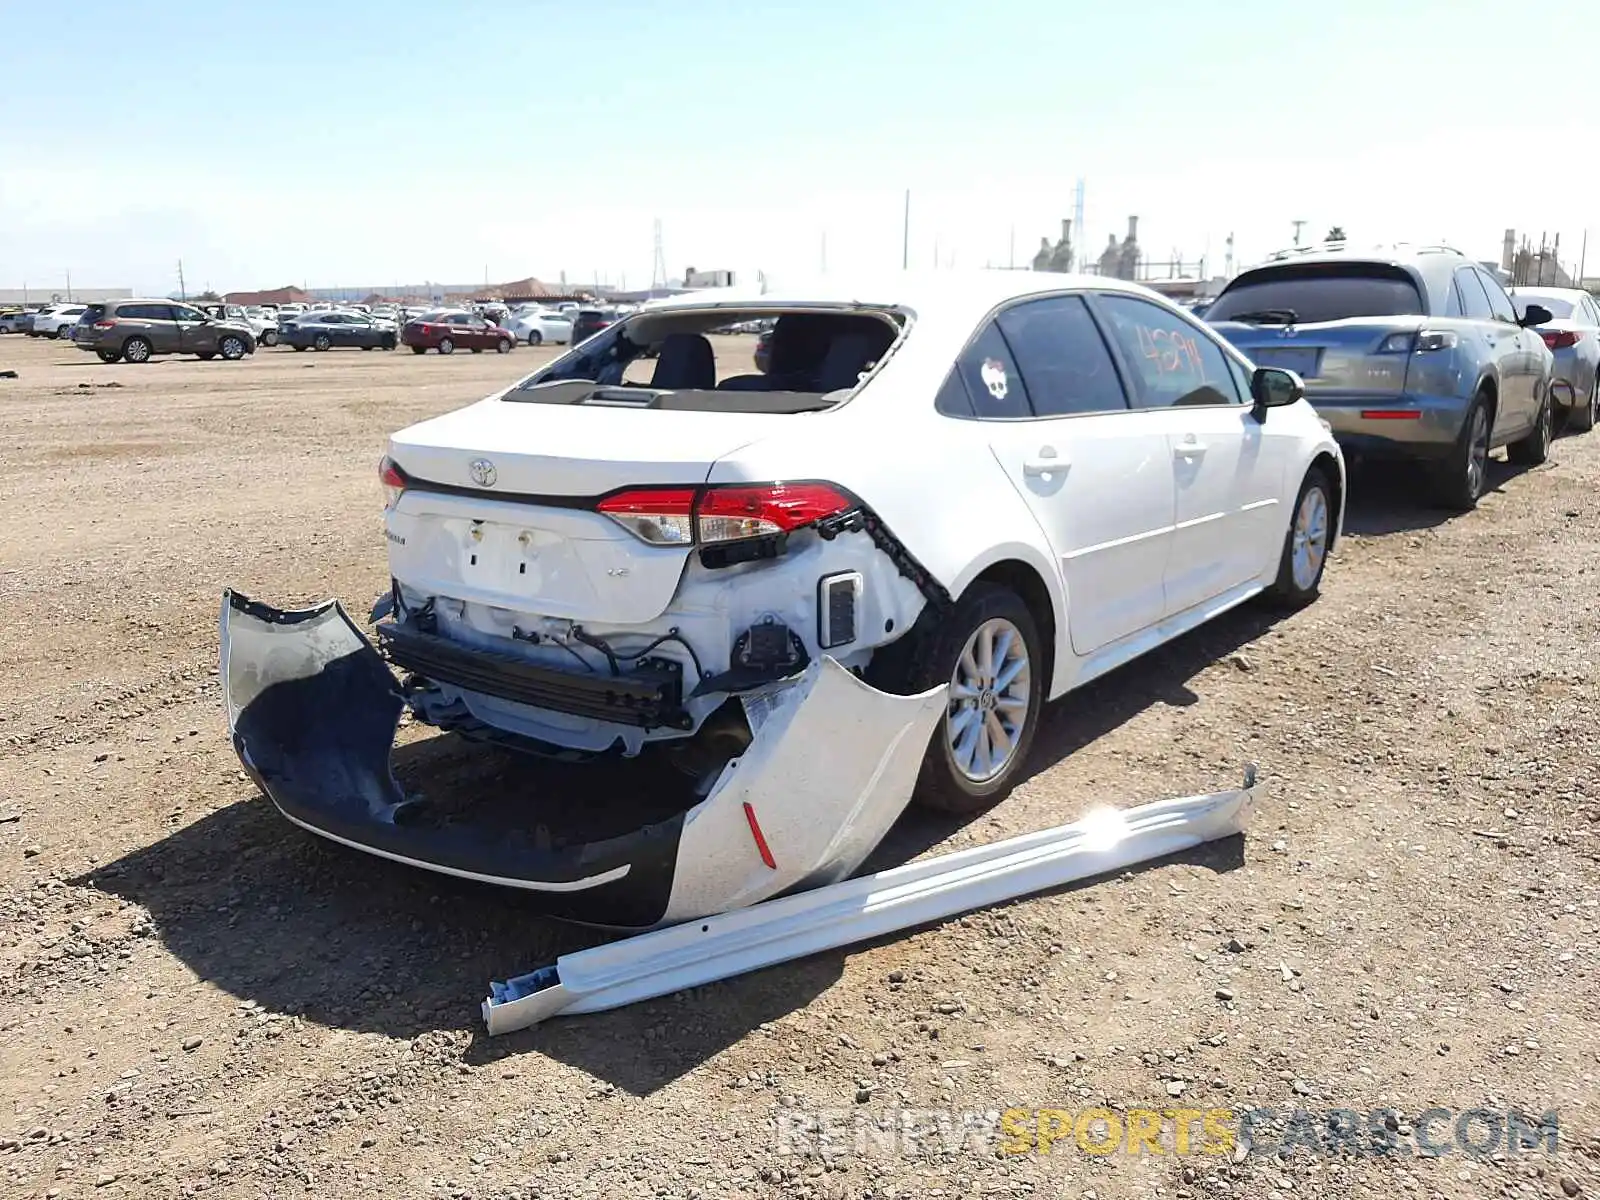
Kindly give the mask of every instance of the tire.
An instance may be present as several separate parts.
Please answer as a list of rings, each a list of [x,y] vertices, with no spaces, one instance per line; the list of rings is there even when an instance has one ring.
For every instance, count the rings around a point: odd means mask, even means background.
[[[67,326],[59,326],[53,334],[54,340],[67,340],[70,336],[70,328]]]
[[[297,352],[303,352],[308,348],[302,344],[293,344],[292,349]]]
[[[325,334],[319,334],[315,336],[312,344],[317,351],[322,352],[328,351],[331,347],[331,339]]]
[[[381,340],[380,345],[383,350],[388,351],[392,351],[396,349],[396,339],[391,335],[385,335]]]
[[[448,338],[442,338],[438,345],[438,351],[440,354],[447,355],[453,354],[455,350],[455,345],[452,339]]]
[[[122,347],[122,356],[130,363],[140,364],[148,362],[152,354],[152,345],[147,339],[137,336],[127,338]]]
[[[277,345],[279,339],[276,330],[269,329],[263,332],[260,338],[260,344],[269,347]]]
[[[1461,512],[1474,510],[1486,486],[1492,411],[1487,393],[1480,391],[1467,412],[1457,444],[1443,464],[1438,468],[1435,484],[1436,499],[1442,506]]]
[[[414,355],[422,355],[426,353],[426,347],[418,346],[412,346],[411,349]]]
[[[1268,602],[1281,607],[1300,608],[1314,601],[1319,593],[1334,523],[1334,493],[1332,483],[1323,467],[1313,466],[1307,473],[1299,490],[1286,532],[1276,579],[1264,594]]]
[[[987,629],[996,642],[1008,631],[1014,642],[1005,652],[1007,665],[1015,667],[1016,642],[1020,642],[1024,668],[998,696],[993,686],[971,697],[954,698],[926,748],[913,798],[920,806],[944,813],[970,815],[989,809],[1009,792],[1027,758],[1040,719],[1046,658],[1034,618],[1020,597],[1000,585],[977,583],[940,619],[928,612],[929,626],[920,623],[884,653],[872,665],[883,689],[911,695],[946,683],[954,686],[970,674],[962,664],[965,655],[977,665],[980,653],[965,654]],[[966,712],[1001,717],[996,701],[1025,704],[1020,727],[1014,729],[1010,751],[999,770],[989,774],[978,771],[975,757],[969,771],[958,762],[956,747],[966,740],[964,729],[952,731],[952,724]],[[988,718],[976,715],[975,719],[983,730]]]
[[[238,361],[245,357],[248,352],[247,343],[241,338],[234,335],[225,335],[218,343],[218,352],[226,361]]]
[[[201,361],[209,361],[216,357],[214,352],[197,352],[196,357]]]
[[[539,346],[542,342],[542,334],[536,329],[528,331],[527,344],[530,346]]]
[[[1547,461],[1554,434],[1554,405],[1547,391],[1535,420],[1533,429],[1523,438],[1508,446],[1508,460],[1514,464],[1528,466],[1538,466]]]
[[[501,337],[496,344],[496,352],[500,354],[508,353],[512,348],[512,343],[510,339],[505,337]]]
[[[1600,369],[1598,369],[1586,405],[1574,408],[1568,416],[1568,429],[1574,433],[1588,432],[1593,429],[1600,418]]]
[[[112,364],[118,361],[122,356],[122,350],[101,350],[96,352],[102,362],[108,364]]]

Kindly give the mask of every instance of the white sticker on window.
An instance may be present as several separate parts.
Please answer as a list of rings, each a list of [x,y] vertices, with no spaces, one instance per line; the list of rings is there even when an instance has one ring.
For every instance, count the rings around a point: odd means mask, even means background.
[[[994,358],[987,358],[981,365],[980,374],[985,387],[996,400],[1004,400],[1008,393],[1008,382],[1004,364]]]

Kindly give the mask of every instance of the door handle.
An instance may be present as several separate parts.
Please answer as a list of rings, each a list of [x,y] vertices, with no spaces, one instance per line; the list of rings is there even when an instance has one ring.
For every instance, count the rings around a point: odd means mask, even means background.
[[[1025,477],[1037,477],[1065,471],[1070,464],[1070,460],[1058,456],[1056,450],[1050,446],[1045,446],[1040,449],[1035,457],[1028,458],[1023,461],[1023,470]]]

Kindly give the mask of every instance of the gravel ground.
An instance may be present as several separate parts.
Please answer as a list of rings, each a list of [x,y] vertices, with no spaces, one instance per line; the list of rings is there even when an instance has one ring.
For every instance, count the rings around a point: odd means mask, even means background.
[[[338,597],[362,607],[386,585],[375,467],[386,431],[477,397],[550,356],[524,347],[509,357],[263,351],[241,364],[179,360],[109,367],[65,346],[1,337],[0,394],[0,1041],[0,1188],[6,1195],[265,1196],[675,1196],[1567,1196],[1600,1194],[1597,944],[1596,563],[1600,436],[1560,439],[1546,468],[1515,474],[1501,463],[1479,512],[1449,520],[1378,480],[1358,480],[1348,533],[1317,604],[1285,620],[1243,609],[1069,698],[1048,713],[1029,778],[1006,803],[966,827],[909,815],[878,856],[879,865],[1056,823],[1101,800],[1124,803],[1233,785],[1245,760],[1260,762],[1265,796],[1249,836],[1124,875],[641,1005],[489,1041],[476,1011],[487,984],[596,939],[530,916],[514,897],[434,878],[321,843],[279,820],[241,774],[225,733],[215,675],[217,602],[225,584],[282,604]],[[1396,1110],[1402,1148],[1425,1108],[1559,1111],[1559,1147],[1470,1156],[1085,1154],[1069,1135],[1049,1153],[1008,1154],[982,1131],[856,1143],[855,1124],[1005,1110],[1146,1107]],[[524,763],[436,738],[414,761],[435,786],[558,788]],[[835,1123],[831,1154],[800,1130],[818,1115]]]

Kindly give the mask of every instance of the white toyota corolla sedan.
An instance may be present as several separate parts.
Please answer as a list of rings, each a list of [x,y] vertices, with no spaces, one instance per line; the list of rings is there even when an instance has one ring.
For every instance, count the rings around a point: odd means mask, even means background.
[[[376,633],[382,660],[404,673],[404,701],[423,722],[563,755],[664,753],[701,784],[674,840],[718,828],[710,855],[724,873],[757,872],[736,903],[849,868],[851,838],[875,842],[911,793],[931,807],[970,813],[993,803],[1017,781],[1045,703],[1257,595],[1295,606],[1313,600],[1341,528],[1346,474],[1339,449],[1291,372],[1253,365],[1200,322],[1144,287],[1105,278],[1004,271],[891,276],[881,285],[824,284],[786,294],[721,291],[651,302],[500,394],[393,434],[382,466],[392,590]],[[286,614],[231,593],[222,616],[235,742],[290,817],[350,844],[434,868],[564,893],[649,876],[645,844],[592,843],[583,862],[506,863],[498,845],[440,851],[424,831],[363,831],[372,803],[307,794],[307,764],[270,765],[305,749],[302,725],[321,704],[329,715],[315,740],[360,709],[348,678],[319,698],[306,679],[342,653],[380,655],[334,606]],[[749,339],[707,337],[710,330],[773,319],[765,372],[750,365]],[[338,616],[348,628],[289,667],[288,639]],[[270,720],[240,721],[276,671],[287,689]],[[674,896],[666,911],[677,918],[729,900]],[[787,839],[819,842],[781,869]],[[381,731],[360,731],[369,755]]]

